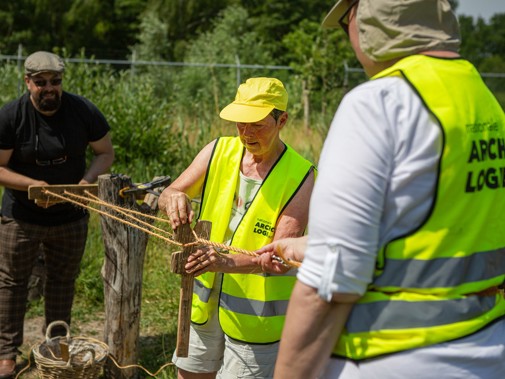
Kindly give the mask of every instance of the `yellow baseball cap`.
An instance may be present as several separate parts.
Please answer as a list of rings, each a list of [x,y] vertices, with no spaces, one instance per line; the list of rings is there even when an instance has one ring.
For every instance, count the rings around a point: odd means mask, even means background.
[[[220,113],[220,117],[225,120],[245,123],[256,122],[261,120],[268,116],[273,109],[278,109],[282,111],[286,111],[288,102],[288,95],[286,90],[281,81],[275,78],[259,77],[255,78],[251,78],[239,86],[235,99],[232,103],[223,108]]]

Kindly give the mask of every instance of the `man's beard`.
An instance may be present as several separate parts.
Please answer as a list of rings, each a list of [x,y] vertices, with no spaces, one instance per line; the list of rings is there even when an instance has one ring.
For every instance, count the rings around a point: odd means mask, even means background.
[[[43,93],[42,91],[36,101],[37,105],[37,106],[41,111],[50,112],[58,110],[61,104],[61,99],[59,93],[55,91],[54,94],[54,98],[46,99],[44,98],[48,91],[44,91]]]

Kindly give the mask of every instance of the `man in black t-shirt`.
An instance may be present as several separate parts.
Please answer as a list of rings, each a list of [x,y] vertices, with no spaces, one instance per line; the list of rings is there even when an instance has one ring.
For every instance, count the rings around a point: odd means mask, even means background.
[[[5,186],[1,210],[0,239],[0,379],[11,378],[15,372],[16,357],[23,338],[23,321],[26,309],[28,279],[40,251],[43,252],[46,267],[45,298],[46,327],[51,321],[62,320],[69,323],[74,291],[74,286],[86,241],[88,216],[86,211],[67,203],[59,203],[48,207],[38,206],[28,198],[27,190],[30,185],[64,184],[87,184],[95,182],[98,176],[109,169],[113,161],[114,153],[109,132],[110,128],[105,118],[95,105],[85,98],[63,91],[62,86],[64,63],[56,54],[40,51],[29,56],[25,62],[25,82],[29,92],[0,108],[0,185]],[[86,170],[86,151],[89,145],[95,157]]]

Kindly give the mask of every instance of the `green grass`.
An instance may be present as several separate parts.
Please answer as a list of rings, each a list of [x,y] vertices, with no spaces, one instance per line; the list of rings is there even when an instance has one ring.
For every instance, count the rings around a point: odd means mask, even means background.
[[[141,318],[140,364],[152,372],[157,371],[161,366],[170,361],[176,345],[177,326],[179,299],[180,277],[170,272],[170,254],[174,249],[163,242],[151,239],[146,252],[144,275],[142,309]],[[174,367],[169,367],[160,373],[159,378],[176,378]]]

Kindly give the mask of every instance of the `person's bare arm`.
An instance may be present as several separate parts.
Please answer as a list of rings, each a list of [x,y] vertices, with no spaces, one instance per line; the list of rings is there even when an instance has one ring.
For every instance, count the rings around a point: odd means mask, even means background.
[[[274,259],[272,259],[274,255],[281,256],[282,258],[301,262],[303,259],[306,243],[306,238],[296,238],[302,235],[306,227],[308,220],[308,214],[310,198],[314,183],[314,171],[312,171],[308,182],[300,189],[295,198],[286,209],[281,216],[279,223],[280,226],[282,222],[283,228],[275,233],[274,242],[257,251],[258,257],[253,258],[253,263],[260,265],[263,271],[273,273],[283,273],[287,271],[289,267]]]
[[[288,307],[285,326],[282,334],[278,356],[275,369],[274,378],[279,379],[305,379],[316,378],[323,368],[333,349],[345,324],[354,304],[361,296],[350,294],[334,294],[332,301],[328,303],[322,300],[317,294],[317,290],[298,281],[293,291]]]
[[[314,185],[315,177],[312,169],[305,181],[280,216],[276,226],[276,229],[273,240],[275,241],[280,239],[294,237],[299,237],[303,235],[307,225],[310,199]]]
[[[0,185],[11,189],[23,191],[28,191],[28,187],[32,185],[49,185],[45,181],[37,180],[21,174],[17,173],[9,168],[8,167],[8,163],[13,153],[13,148],[8,150],[0,150]]]
[[[191,255],[185,268],[187,272],[196,275],[200,275],[205,272],[209,271],[229,273],[254,273],[261,272],[267,269],[273,273],[286,273],[290,268],[281,264],[273,264],[270,266],[266,264],[261,264],[256,257],[243,254],[219,254],[212,249],[203,249]],[[312,171],[285,209],[278,220],[274,236],[274,241],[279,239],[291,237],[298,237],[303,235],[305,229],[308,221],[308,213],[310,198],[314,183],[314,172]],[[271,271],[268,267],[272,267]]]
[[[91,163],[89,168],[79,183],[80,184],[90,184],[96,182],[98,176],[106,172],[111,166],[113,162],[114,158],[114,152],[112,143],[111,138],[109,132],[105,136],[98,140],[93,142],[90,142],[89,145],[93,151],[94,157]]]
[[[203,184],[206,172],[216,140],[214,140],[203,148],[184,172],[168,187],[162,192],[159,198],[158,205],[161,211],[166,213],[170,221],[172,229],[176,229],[181,224],[191,223],[194,217],[194,213],[191,204],[191,200],[201,194]]]

